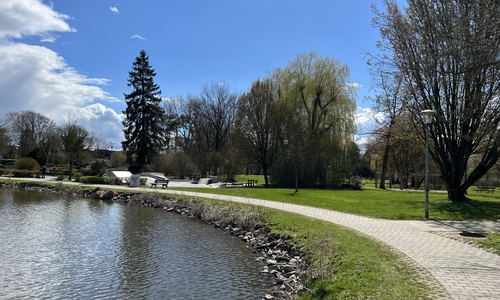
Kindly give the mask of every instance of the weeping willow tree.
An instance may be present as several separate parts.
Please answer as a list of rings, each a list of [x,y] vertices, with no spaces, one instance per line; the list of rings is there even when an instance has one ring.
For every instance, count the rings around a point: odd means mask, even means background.
[[[300,54],[283,69],[277,69],[271,74],[283,111],[282,127],[284,134],[282,149],[283,157],[282,161],[274,171],[278,176],[272,175],[273,181],[280,185],[294,185],[297,192],[299,186],[306,187],[319,187],[337,185],[347,176],[344,172],[346,161],[346,155],[348,148],[351,144],[355,130],[355,117],[356,107],[354,86],[349,80],[349,70],[347,66],[329,56],[323,57],[313,52]]]

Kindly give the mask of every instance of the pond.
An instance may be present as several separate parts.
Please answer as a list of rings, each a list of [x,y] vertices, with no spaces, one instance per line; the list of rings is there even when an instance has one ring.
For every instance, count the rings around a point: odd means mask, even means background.
[[[263,266],[256,260],[257,256],[248,245],[224,231],[202,223],[194,219],[148,207],[89,199],[7,189],[0,189],[0,299],[260,299],[272,286],[272,280],[259,273]]]

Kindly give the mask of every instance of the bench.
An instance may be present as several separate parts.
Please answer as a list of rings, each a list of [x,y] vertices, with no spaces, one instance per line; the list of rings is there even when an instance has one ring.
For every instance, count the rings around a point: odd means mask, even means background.
[[[201,178],[199,177],[201,176],[192,174],[188,176],[188,179],[191,180],[197,181]]]
[[[252,187],[258,185],[258,180],[248,180],[246,186],[250,187],[251,185]]]
[[[482,192],[484,191],[493,193],[494,192],[496,188],[494,187],[483,187],[479,186],[476,188],[476,192]]]
[[[152,183],[151,184],[151,188],[156,187],[158,186],[156,185],[161,185],[162,187],[163,188],[161,189],[169,187],[168,186],[169,180],[165,179],[157,179]]]

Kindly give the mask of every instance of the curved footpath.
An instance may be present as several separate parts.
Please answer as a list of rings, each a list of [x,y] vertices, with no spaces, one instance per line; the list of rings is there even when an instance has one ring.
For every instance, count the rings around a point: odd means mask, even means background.
[[[396,221],[371,218],[317,208],[250,198],[219,195],[204,193],[168,190],[168,193],[196,197],[202,197],[262,206],[300,214],[338,224],[355,230],[380,241],[398,250],[413,260],[431,273],[438,282],[443,286],[453,299],[500,299],[500,256],[460,241],[445,237],[438,233],[461,232],[465,233],[500,232],[500,222],[484,222],[472,221],[468,222],[450,221]],[[167,190],[144,188],[119,187],[121,189],[150,192],[152,191],[167,192]],[[110,189],[110,185],[93,185],[105,189]],[[175,187],[175,180],[169,186]],[[71,183],[75,185],[83,185],[78,183]],[[42,179],[33,179],[34,182]]]

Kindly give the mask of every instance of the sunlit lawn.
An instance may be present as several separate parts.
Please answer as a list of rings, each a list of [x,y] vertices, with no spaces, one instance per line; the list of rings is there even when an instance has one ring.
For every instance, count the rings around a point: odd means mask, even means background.
[[[415,220],[424,219],[424,210],[425,194],[420,191],[403,191],[383,190],[370,188],[359,191],[349,190],[335,190],[301,189],[295,194],[293,189],[255,187],[217,188],[168,188],[171,189],[202,192],[262,199],[317,207],[372,217],[402,220]],[[453,203],[447,200],[447,193],[429,193],[429,219],[444,220],[500,220],[500,193],[478,193],[471,191],[468,196],[474,201],[459,203]]]

